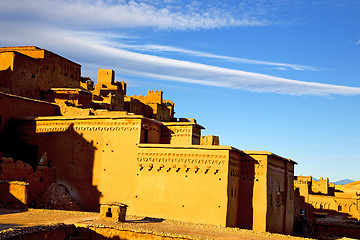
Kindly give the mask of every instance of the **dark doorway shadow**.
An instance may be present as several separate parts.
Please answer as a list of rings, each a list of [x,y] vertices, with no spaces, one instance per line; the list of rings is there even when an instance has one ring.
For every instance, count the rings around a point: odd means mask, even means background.
[[[93,185],[93,177],[94,161],[96,148],[93,141],[86,140],[83,135],[74,129],[74,123],[70,123],[65,127],[67,122],[59,120],[55,118],[52,123],[42,122],[43,127],[35,126],[39,123],[32,119],[28,120],[13,120],[11,135],[7,135],[9,140],[7,145],[13,150],[8,153],[21,152],[22,160],[34,166],[38,163],[40,158],[46,153],[47,157],[47,165],[54,169],[55,183],[63,185],[69,190],[70,194],[83,209],[89,211],[99,211],[100,207],[99,203],[101,195],[97,187]],[[48,128],[47,124],[53,126]]]

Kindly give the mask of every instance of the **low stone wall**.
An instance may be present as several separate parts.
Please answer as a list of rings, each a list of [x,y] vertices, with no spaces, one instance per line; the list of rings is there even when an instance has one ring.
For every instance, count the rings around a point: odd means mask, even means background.
[[[0,207],[3,208],[12,208],[23,209],[27,209],[28,205],[28,183],[19,181],[10,181],[0,180]]]
[[[10,158],[2,157],[2,154],[0,152],[0,180],[11,181],[19,181],[28,183],[29,185],[27,190],[28,194],[28,204],[35,202],[39,195],[45,191],[54,181],[54,169],[44,166],[37,166],[35,172],[29,164],[25,163],[20,160],[15,161],[14,159]]]
[[[73,225],[57,224],[55,225],[41,226],[18,228],[14,229],[10,229],[0,232],[0,239],[15,240],[30,240],[34,239],[41,240],[48,240],[81,239],[94,240],[117,239],[131,239],[154,240],[161,240],[184,239],[192,239],[184,236],[166,236],[166,234],[158,234],[147,232],[124,230],[125,229],[96,225],[91,225],[84,227],[77,226]]]
[[[115,239],[131,239],[152,240],[162,240],[185,239],[193,239],[183,236],[172,236],[164,234],[157,234],[149,232],[139,232],[126,230],[103,226],[89,226],[85,227],[77,228],[76,230],[79,236],[80,236],[84,239],[90,240]]]
[[[11,228],[7,230],[1,231],[0,235],[0,239],[17,240],[30,240],[34,239],[39,240],[59,240],[70,239],[74,235],[75,225],[55,224],[57,225],[46,225],[31,227],[27,227],[12,229]]]
[[[346,226],[337,224],[333,224],[329,223],[328,224],[324,223],[319,224],[318,222],[316,225],[315,223],[315,231],[318,233],[325,233],[337,236],[338,235],[341,233],[341,236],[344,237],[348,237],[358,239],[360,239],[360,224],[358,225],[351,225],[347,224]]]

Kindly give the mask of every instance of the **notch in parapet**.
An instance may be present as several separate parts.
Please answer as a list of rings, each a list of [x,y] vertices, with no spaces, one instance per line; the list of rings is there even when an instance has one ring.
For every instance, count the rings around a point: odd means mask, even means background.
[[[201,136],[201,140],[200,145],[214,145],[218,146],[220,142],[219,137],[219,136],[212,135],[209,135],[205,136]]]

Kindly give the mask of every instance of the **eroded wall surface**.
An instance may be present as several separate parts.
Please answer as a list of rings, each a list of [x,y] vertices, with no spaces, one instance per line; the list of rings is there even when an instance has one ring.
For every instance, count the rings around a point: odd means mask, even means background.
[[[198,125],[194,119],[174,119],[174,103],[162,98],[162,91],[149,91],[146,96],[126,96],[126,83],[114,82],[114,71],[110,69],[99,69],[98,82],[94,89],[91,79],[81,82],[87,90],[80,90],[80,65],[46,50],[33,47],[21,47],[17,48],[0,48],[0,76],[5,76],[6,80],[0,83],[1,89],[20,95],[57,102],[64,116],[60,116],[58,106],[38,101],[8,95],[0,94],[0,104],[13,107],[0,109],[0,133],[6,129],[16,137],[10,141],[23,156],[31,156],[29,162],[34,168],[42,156],[47,154],[49,166],[55,169],[55,181],[66,186],[77,202],[87,210],[99,211],[99,204],[114,201],[123,202],[129,205],[128,214],[148,215],[192,222],[207,223],[266,231],[291,233],[292,225],[292,190],[293,162],[268,152],[244,152],[228,146],[219,146],[219,138],[215,136],[201,137],[202,126]],[[13,120],[15,129],[7,125],[12,117],[27,117]],[[6,142],[9,134],[1,141]],[[12,108],[18,104],[19,108]]]
[[[26,204],[30,204],[35,202],[38,198],[54,181],[54,169],[44,166],[37,166],[35,170],[28,164],[20,160],[14,160],[11,158],[2,157],[0,152],[0,180],[13,182],[15,183],[19,182],[23,182],[28,185],[26,188],[27,199]],[[19,188],[19,190],[23,188],[21,184],[17,184],[20,186],[13,186]],[[21,201],[24,202],[23,197]],[[8,189],[11,190],[11,188]]]

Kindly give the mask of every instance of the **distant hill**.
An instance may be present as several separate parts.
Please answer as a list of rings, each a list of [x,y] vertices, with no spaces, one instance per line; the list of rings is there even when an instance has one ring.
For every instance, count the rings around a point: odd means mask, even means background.
[[[355,182],[355,181],[348,179],[344,179],[342,180],[341,180],[334,182],[334,184],[339,185],[344,185]]]
[[[356,181],[349,183],[343,186],[349,189],[360,190],[360,181]]]

